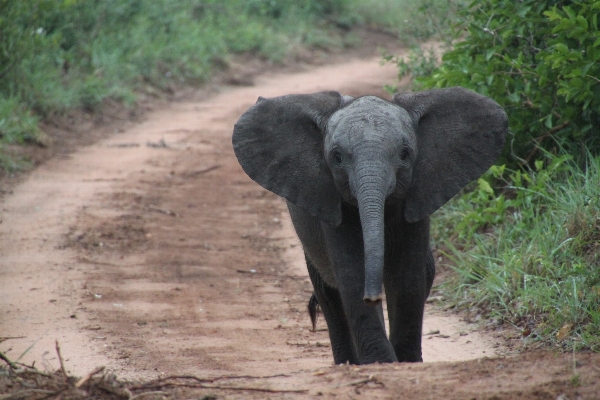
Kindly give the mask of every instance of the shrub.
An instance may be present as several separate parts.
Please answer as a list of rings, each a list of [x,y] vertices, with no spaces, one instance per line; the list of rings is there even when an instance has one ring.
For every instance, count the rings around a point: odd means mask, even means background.
[[[463,86],[493,98],[507,110],[512,135],[503,154],[503,162],[526,164],[532,165],[535,159],[540,156],[539,146],[555,153],[562,147],[583,160],[586,148],[596,154],[600,151],[600,34],[598,28],[598,16],[600,1],[566,0],[524,0],[520,1],[500,0],[476,1],[463,11],[459,10],[459,22],[453,29],[454,47],[443,55],[441,65],[429,74],[417,76],[415,86],[420,89],[438,87]],[[406,65],[400,65],[406,73]]]

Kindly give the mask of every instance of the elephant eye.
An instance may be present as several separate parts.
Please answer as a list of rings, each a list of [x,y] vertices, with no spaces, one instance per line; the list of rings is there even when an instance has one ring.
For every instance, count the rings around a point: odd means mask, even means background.
[[[339,151],[339,150],[334,149],[331,153],[331,158],[334,162],[336,165],[340,165],[342,163],[343,159],[342,155]]]
[[[403,161],[405,161],[409,158],[410,154],[410,152],[407,148],[403,148],[400,155],[400,159]]]

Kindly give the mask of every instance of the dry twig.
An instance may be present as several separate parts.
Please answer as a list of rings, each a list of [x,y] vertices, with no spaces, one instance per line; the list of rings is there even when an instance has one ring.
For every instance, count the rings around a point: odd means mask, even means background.
[[[58,340],[56,340],[55,343],[56,349],[60,364],[62,373],[65,380],[66,381],[68,382],[68,376],[64,365],[64,361],[61,354]]]
[[[165,214],[171,216],[176,217],[180,216],[175,212],[167,209],[164,209],[151,205],[147,207],[149,210],[154,211]]]
[[[216,164],[211,166],[210,166],[200,169],[193,171],[187,174],[186,175],[190,177],[200,175],[212,171],[221,167],[221,165]]]
[[[0,359],[1,359],[7,363],[12,369],[17,369],[17,365],[1,352],[0,353]]]
[[[272,393],[304,393],[308,392],[308,389],[280,389],[262,388],[247,386],[232,386],[210,385],[200,385],[199,387],[207,389],[235,390],[244,391],[256,391]]]
[[[17,337],[0,337],[0,343],[6,341],[6,340],[15,339],[21,339],[26,337],[24,336],[19,336]]]
[[[99,367],[98,367],[80,379],[75,385],[76,388],[79,388],[85,384],[92,376],[97,374],[103,371],[106,368],[103,366]]]
[[[335,387],[340,387],[355,386],[370,382],[376,382],[376,381],[373,375],[370,375],[369,377],[353,381],[343,384],[338,385]]]
[[[169,393],[168,392],[160,391],[154,391],[150,392],[146,392],[138,394],[129,398],[129,400],[136,400],[146,396],[155,395],[169,395]]]
[[[535,142],[535,146],[534,148],[525,159],[527,164],[528,164],[539,149],[539,147],[544,140],[569,125],[571,121],[566,121],[556,126],[555,126],[545,133],[537,138],[533,139],[533,142]]]

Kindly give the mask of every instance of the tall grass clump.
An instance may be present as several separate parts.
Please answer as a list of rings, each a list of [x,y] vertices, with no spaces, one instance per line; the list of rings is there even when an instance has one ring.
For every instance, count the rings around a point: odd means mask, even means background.
[[[449,259],[454,273],[441,289],[453,304],[500,323],[512,324],[520,328],[526,338],[564,348],[583,348],[600,351],[600,158],[589,155],[582,167],[570,155],[556,156],[544,152],[544,157],[536,162],[533,170],[512,170],[503,166],[494,166],[468,191],[445,206],[433,220],[433,236]]]

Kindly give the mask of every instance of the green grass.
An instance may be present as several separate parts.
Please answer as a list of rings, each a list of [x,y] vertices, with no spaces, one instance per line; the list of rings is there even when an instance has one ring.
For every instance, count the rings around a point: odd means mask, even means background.
[[[495,166],[468,192],[447,204],[433,218],[433,237],[450,260],[450,265],[456,274],[439,288],[453,305],[481,314],[486,318],[517,326],[527,334],[527,340],[543,343],[565,349],[573,348],[600,351],[600,157],[589,157],[583,169],[575,164],[570,156],[559,157],[546,154],[544,159],[536,162],[536,171],[511,171],[503,167]]]
[[[347,13],[343,18],[351,18],[352,22],[387,30],[389,33],[397,34],[402,41],[407,44],[416,44],[435,35],[438,38],[446,33],[458,10],[467,5],[465,0],[427,0],[423,1],[409,0],[348,0]]]

